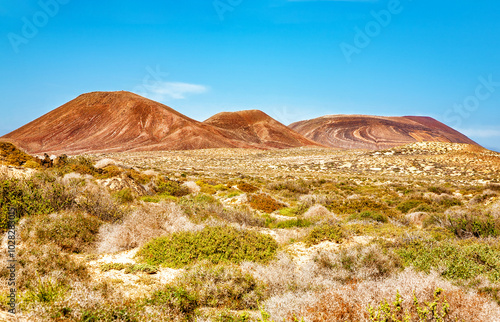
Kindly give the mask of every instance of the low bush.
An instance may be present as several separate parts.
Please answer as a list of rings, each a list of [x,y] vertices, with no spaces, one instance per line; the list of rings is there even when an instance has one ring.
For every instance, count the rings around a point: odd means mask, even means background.
[[[24,152],[17,148],[14,144],[7,142],[0,142],[0,162],[2,161],[8,165],[19,166],[23,165],[30,161],[34,163],[39,164],[36,160],[36,158]]]
[[[78,213],[66,212],[68,213],[56,214],[45,216],[32,217],[28,220],[26,225],[28,234],[31,236],[33,242],[40,244],[54,243],[59,246],[63,250],[67,252],[79,253],[89,248],[97,239],[99,229],[103,222],[95,217]]]
[[[223,308],[236,310],[251,309],[257,308],[259,301],[264,300],[265,288],[264,284],[258,281],[251,275],[242,271],[239,267],[231,265],[230,266],[218,265],[214,266],[210,265],[199,265],[187,270],[184,274],[177,279],[174,283],[188,292],[197,298],[197,304],[201,306],[219,308]]]
[[[291,207],[283,208],[279,210],[279,214],[283,216],[299,216],[303,215],[308,209],[308,206],[304,204],[301,204],[295,207]]]
[[[391,251],[386,251],[378,245],[373,244],[371,245],[357,245],[346,248],[342,248],[340,252],[336,253],[323,251],[319,253],[315,260],[320,270],[323,270],[322,274],[328,276],[332,279],[344,282],[364,280],[374,280],[382,278],[386,278],[395,273],[402,267],[399,258]]]
[[[280,221],[270,220],[268,219],[267,223],[267,227],[272,228],[286,229],[291,228],[304,228],[309,227],[313,225],[313,222],[310,220],[301,218],[298,218],[294,219]]]
[[[119,203],[123,204],[132,202],[134,199],[132,192],[130,188],[126,188],[116,192],[112,195],[118,202]]]
[[[58,284],[49,279],[41,280],[43,279],[39,278],[37,283],[29,287],[24,295],[24,301],[31,302],[53,303],[56,299],[60,298],[64,295],[65,287]]]
[[[427,321],[491,321],[493,316],[500,316],[500,308],[486,298],[474,292],[466,292],[448,282],[444,281],[434,274],[428,275],[406,270],[398,275],[375,281],[363,281],[346,285],[337,285],[315,296],[303,295],[304,299],[297,298],[299,294],[294,298],[281,296],[268,299],[264,305],[274,321],[296,321],[296,317],[303,317],[307,321],[325,322],[330,321],[358,321],[362,322],[375,321],[395,322],[400,321],[416,322]],[[291,305],[295,302],[300,305]]]
[[[448,219],[448,227],[458,238],[483,237],[498,237],[500,234],[500,219],[490,214],[478,209],[465,210],[449,212]]]
[[[212,321],[217,322],[248,322],[252,320],[250,320],[250,316],[249,314],[245,312],[241,313],[234,313],[226,309],[214,316],[213,315]]]
[[[230,208],[225,208],[217,199],[212,196],[204,194],[200,194],[193,197],[186,198],[186,197],[180,199],[180,205],[187,215],[195,222],[200,223],[212,218],[217,218],[229,223],[235,223],[240,225],[261,227],[265,227],[265,219],[242,207],[238,209]]]
[[[56,211],[72,208],[75,204],[75,194],[71,187],[67,187],[58,182],[55,177],[42,174],[28,179],[17,179],[13,178],[0,180],[0,230],[6,230],[8,221],[8,215],[11,208],[15,209],[17,217],[20,218],[27,216],[44,215]]]
[[[122,263],[105,263],[100,265],[101,272],[105,272],[113,270],[122,270],[126,268],[127,267],[126,264]]]
[[[170,311],[175,315],[179,316],[183,316],[185,321],[194,321],[195,311],[198,307],[198,299],[196,295],[190,293],[183,288],[169,285],[166,285],[163,289],[156,291],[144,301],[145,305],[161,307],[163,309]]]
[[[385,215],[377,212],[367,211],[362,211],[364,212],[354,214],[350,216],[349,215],[349,220],[371,220],[379,222],[386,223],[388,222],[388,217]]]
[[[427,302],[420,304],[418,299],[414,295],[413,305],[405,306],[402,298],[398,290],[395,297],[395,301],[389,304],[385,298],[377,307],[373,307],[371,304],[368,308],[370,319],[375,322],[398,321],[438,321],[440,322],[448,319],[449,309],[449,305],[443,293],[443,289],[438,288],[434,292],[434,300],[431,302]]]
[[[293,181],[289,180],[289,181],[278,182],[274,182],[269,184],[268,187],[270,190],[282,191],[280,190],[288,190],[289,192],[301,194],[307,194],[309,193],[309,189],[307,185],[308,184],[303,181]]]
[[[99,186],[91,185],[87,185],[80,190],[80,193],[76,201],[76,208],[82,211],[90,214],[106,222],[116,222],[122,219],[125,213],[124,210],[109,193],[109,192]]]
[[[148,274],[152,274],[156,273],[159,269],[155,266],[153,266],[146,264],[133,264],[127,263],[129,264],[117,263],[105,263],[100,266],[102,272],[106,272],[112,270],[124,270],[125,275],[126,274],[131,274],[139,272],[147,273]]]
[[[340,225],[326,224],[322,224],[312,229],[306,238],[306,245],[310,246],[318,244],[324,241],[329,241],[338,243],[342,242],[345,236],[345,232],[343,230]]]
[[[234,223],[245,226],[261,227],[265,227],[266,223],[265,219],[259,216],[254,215],[251,211],[244,209],[227,209],[220,205],[216,205],[212,207],[217,209],[213,209],[213,215],[218,218],[230,223]]]
[[[407,200],[400,203],[397,207],[397,209],[401,211],[403,213],[407,213],[418,206],[424,202],[421,200],[417,200],[411,199],[413,200]]]
[[[374,212],[383,213],[390,217],[394,216],[396,214],[395,211],[384,203],[381,203],[367,197],[360,197],[362,198],[351,199],[331,200],[325,203],[326,208],[336,214],[351,214],[364,212],[369,211]]]
[[[444,277],[456,280],[462,280],[466,281],[475,279],[478,277],[483,276],[494,282],[500,281],[500,248],[480,241],[455,242],[451,241],[443,241],[439,242],[420,240],[415,241],[411,241],[396,248],[395,251],[400,257],[405,266],[412,266],[419,270],[427,272],[433,270],[442,269],[441,273]]]
[[[237,186],[238,189],[244,192],[249,193],[253,193],[257,191],[258,189],[258,188],[248,183],[244,182],[240,182]]]
[[[171,180],[165,177],[158,177],[155,181],[155,188],[156,192],[160,194],[173,196],[177,197],[181,197],[189,194],[189,189],[185,186],[181,185],[179,182]]]
[[[182,267],[203,260],[207,260],[215,264],[226,262],[239,263],[246,260],[260,262],[267,262],[275,255],[277,248],[277,243],[272,237],[252,231],[240,230],[227,226],[218,226],[214,227],[207,227],[200,231],[196,232],[179,232],[166,236],[155,239],[142,247],[139,251],[137,255],[140,260],[151,265],[162,265],[175,268]]]
[[[445,210],[454,206],[461,206],[462,204],[462,203],[459,199],[453,198],[442,198],[438,203],[441,208],[441,209]]]
[[[87,281],[89,277],[88,271],[84,263],[76,260],[71,256],[63,251],[55,244],[48,243],[44,245],[29,244],[29,247],[20,248],[17,253],[16,287],[21,291],[28,289],[37,289],[40,277],[51,278],[54,283],[61,286],[66,286],[75,281]],[[0,270],[0,277],[6,285],[10,273],[5,264]]]
[[[75,172],[80,174],[96,176],[100,175],[103,171],[94,167],[92,160],[90,157],[82,155],[72,158],[68,158],[65,163],[61,164],[61,165],[57,170],[59,173],[64,174]]]
[[[154,238],[174,232],[186,230],[197,230],[199,227],[192,223],[184,214],[180,207],[173,203],[161,202],[157,204],[150,204],[147,206],[140,207],[116,223],[102,225],[99,233],[97,249],[99,253],[108,252],[114,252],[127,250],[141,246]]]
[[[263,194],[260,194],[256,195],[251,195],[249,199],[250,206],[255,209],[258,210],[268,213],[271,213],[277,210],[286,206],[267,195]]]
[[[449,194],[451,192],[450,189],[443,187],[437,186],[433,186],[428,188],[428,191],[439,195],[442,194]]]
[[[200,188],[200,192],[208,195],[212,195],[216,194],[218,190],[215,187],[215,182],[214,185],[204,182],[206,181],[199,180],[195,182]]]

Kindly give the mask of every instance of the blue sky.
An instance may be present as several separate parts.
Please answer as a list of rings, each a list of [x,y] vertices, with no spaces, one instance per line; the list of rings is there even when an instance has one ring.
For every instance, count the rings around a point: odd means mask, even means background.
[[[248,109],[260,109],[286,124],[327,114],[413,115],[428,115],[460,130],[484,146],[500,151],[500,1],[428,0],[351,1],[279,0],[214,0],[156,1],[0,0],[0,136],[7,133],[85,92],[120,90],[132,91],[164,103],[188,116],[201,121],[218,112]]]

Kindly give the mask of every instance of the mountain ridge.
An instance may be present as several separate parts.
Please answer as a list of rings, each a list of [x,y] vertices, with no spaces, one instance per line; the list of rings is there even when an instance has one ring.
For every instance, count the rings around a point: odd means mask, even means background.
[[[430,117],[415,116],[392,117],[357,115],[326,115],[318,118],[296,122],[286,126],[259,109],[218,113],[202,122],[193,119],[168,106],[126,91],[115,92],[94,92],[83,94],[2,137],[15,143],[30,153],[72,154],[135,151],[188,150],[195,149],[226,148],[277,149],[311,146],[344,149],[365,149],[372,150],[383,149],[415,142],[429,141],[477,144],[462,134]]]

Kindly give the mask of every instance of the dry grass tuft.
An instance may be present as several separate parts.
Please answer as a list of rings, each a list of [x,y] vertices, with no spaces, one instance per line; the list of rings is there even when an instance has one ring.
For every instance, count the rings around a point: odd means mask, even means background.
[[[341,252],[332,252],[320,251],[316,257],[315,261],[318,267],[317,269],[319,274],[327,277],[332,280],[344,282],[348,282],[364,280],[375,280],[388,277],[397,272],[401,265],[397,257],[393,254],[388,252],[386,254],[381,247],[375,244],[370,245],[357,245],[341,249]]]
[[[336,218],[330,211],[323,206],[318,204],[311,206],[303,215],[304,218],[309,218],[307,219],[314,218]]]
[[[267,300],[263,305],[275,320],[293,321],[293,315],[305,317],[306,321],[324,322],[329,321],[371,321],[368,310],[368,306],[377,307],[386,300],[391,304],[398,292],[402,299],[402,307],[407,309],[414,316],[408,321],[419,321],[413,296],[415,295],[421,307],[425,301],[429,303],[434,301],[435,290],[444,289],[444,297],[450,306],[446,321],[493,321],[500,316],[500,308],[495,304],[477,293],[468,293],[446,281],[440,278],[436,272],[428,275],[410,270],[405,271],[388,279],[376,281],[366,281],[345,285],[338,285],[322,293],[318,293],[315,299],[311,294],[297,293],[295,298],[288,294],[288,303],[304,303],[300,308],[278,301],[274,298]]]
[[[113,252],[123,251],[142,246],[153,238],[179,231],[196,231],[202,229],[203,226],[192,223],[184,214],[179,206],[173,203],[161,202],[163,203],[153,204],[149,203],[123,218],[120,223],[104,225],[101,229],[99,235],[99,240],[97,249],[98,253]]]
[[[200,192],[201,189],[200,186],[197,185],[196,182],[192,181],[187,181],[182,184],[182,186],[185,186],[189,191],[189,193],[194,194]]]

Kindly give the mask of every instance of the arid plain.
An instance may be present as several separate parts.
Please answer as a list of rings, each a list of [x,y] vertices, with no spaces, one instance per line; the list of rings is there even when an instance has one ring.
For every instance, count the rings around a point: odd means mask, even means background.
[[[9,321],[416,321],[500,321],[500,154],[484,149],[456,131],[430,118],[328,117],[304,122],[328,127],[321,134],[321,143],[317,132],[298,133],[257,110],[217,114],[204,122],[192,120],[168,107],[126,92],[86,94],[5,136],[0,143],[0,225],[3,233],[2,261],[15,260],[15,266],[3,265],[0,271],[0,318]],[[67,119],[72,112],[82,116],[83,121]],[[344,149],[346,144],[373,149]],[[361,122],[362,128],[351,127]]]

